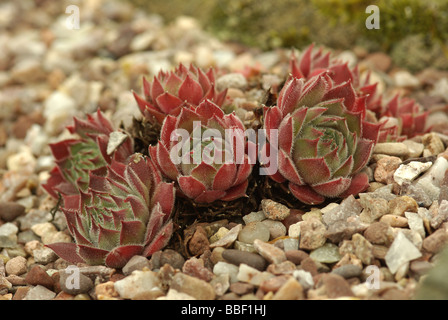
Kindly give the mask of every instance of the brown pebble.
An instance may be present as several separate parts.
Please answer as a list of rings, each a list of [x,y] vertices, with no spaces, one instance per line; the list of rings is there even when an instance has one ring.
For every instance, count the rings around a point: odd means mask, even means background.
[[[286,250],[285,253],[287,259],[297,265],[300,265],[303,260],[309,257],[309,254],[302,250]]]
[[[34,265],[28,273],[25,278],[26,283],[34,286],[41,285],[45,287],[50,290],[53,290],[54,285],[54,281],[41,266],[37,265]]]

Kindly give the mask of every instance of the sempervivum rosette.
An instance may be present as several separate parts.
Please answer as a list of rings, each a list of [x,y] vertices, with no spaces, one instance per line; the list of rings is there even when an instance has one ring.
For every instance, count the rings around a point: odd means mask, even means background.
[[[426,133],[426,123],[429,112],[424,110],[423,107],[412,99],[407,97],[400,97],[396,94],[384,105],[384,109],[380,116],[380,121],[384,123],[382,132],[379,142],[390,141],[400,141]]]
[[[328,74],[336,85],[349,81],[351,81],[353,87],[358,93],[366,96],[366,108],[376,113],[381,107],[381,96],[377,92],[377,87],[378,83],[370,83],[370,72],[362,80],[357,64],[354,68],[350,69],[347,62],[344,62],[336,58],[332,58],[330,52],[324,53],[322,47],[316,50],[313,43],[303,51],[302,55],[298,58],[294,55],[291,56],[290,63],[290,67],[291,75],[296,78],[308,80],[313,77],[323,73],[328,73]]]
[[[170,217],[174,205],[175,193],[173,183],[164,182],[160,174],[149,158],[139,154],[133,154],[125,165],[115,161],[108,167],[108,176],[96,176],[91,172],[88,191],[75,195],[64,195],[64,206],[63,211],[67,221],[68,228],[75,240],[75,243],[55,243],[47,245],[52,249],[62,258],[72,263],[82,262],[93,265],[102,264],[115,268],[121,268],[134,255],[148,256],[164,247],[169,241],[173,231],[173,224]]]
[[[188,68],[181,63],[174,71],[167,72],[161,71],[154,78],[152,82],[149,82],[143,77],[143,89],[144,97],[141,97],[134,92],[134,96],[142,114],[148,121],[161,124],[167,115],[172,115],[177,116],[183,106],[197,106],[202,101],[206,99],[212,100],[220,107],[224,102],[227,90],[218,92],[215,87],[215,78],[214,69],[210,68],[207,73],[192,65]]]
[[[175,182],[181,195],[198,203],[210,203],[216,200],[230,201],[244,196],[248,185],[248,178],[252,171],[252,163],[249,159],[246,148],[248,143],[243,124],[233,113],[226,115],[216,104],[209,100],[205,100],[195,108],[183,108],[177,117],[167,116],[161,128],[160,140],[156,146],[149,146],[149,154],[158,166],[165,177]]]
[[[349,81],[336,85],[326,72],[314,77],[307,81],[292,77],[285,85],[280,93],[276,106],[270,108],[266,107],[264,117],[264,126],[272,146],[273,130],[278,130],[278,172],[271,172],[271,178],[278,182],[286,181],[292,194],[301,201],[308,204],[315,204],[322,203],[326,198],[343,197],[363,191],[368,187],[368,176],[361,171],[368,162],[379,132],[379,125],[365,122],[365,97],[358,96]]]
[[[74,124],[67,127],[69,132],[78,136],[72,139],[67,139],[50,145],[51,150],[54,157],[56,165],[52,170],[49,178],[43,187],[52,197],[57,198],[59,194],[77,194],[79,189],[86,190],[88,186],[90,172],[93,171],[98,175],[106,173],[106,165],[110,164],[114,161],[119,162],[124,162],[133,152],[133,142],[125,133],[114,129],[111,123],[107,120],[99,109],[96,113],[87,116],[87,120],[74,118]],[[112,138],[121,141],[115,147],[107,149]]]

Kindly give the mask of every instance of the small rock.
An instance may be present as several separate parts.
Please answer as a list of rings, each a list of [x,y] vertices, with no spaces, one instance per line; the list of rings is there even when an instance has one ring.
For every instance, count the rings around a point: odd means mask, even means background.
[[[208,283],[200,279],[181,273],[176,273],[172,279],[171,285],[171,289],[177,290],[179,292],[185,293],[199,300],[214,300],[216,296],[215,292],[212,286]]]
[[[297,250],[299,247],[299,240],[295,238],[287,237],[289,238],[284,238],[282,242],[283,244],[283,249],[285,252],[289,250]]]
[[[304,291],[302,286],[294,277],[290,277],[288,281],[286,281],[274,295],[272,299],[273,300],[303,300],[305,297]]]
[[[426,235],[423,220],[418,213],[410,212],[405,212],[405,215],[408,221],[408,224],[410,229],[415,231],[419,234],[421,235],[422,239],[424,239]]]
[[[20,256],[18,256],[11,259],[7,262],[5,266],[5,270],[7,275],[19,275],[23,274],[27,272],[27,261],[24,257]]]
[[[417,212],[419,207],[416,201],[412,198],[408,196],[401,196],[389,201],[389,213],[395,215],[400,216],[404,216],[405,212]]]
[[[369,242],[373,244],[384,245],[388,246],[392,243],[394,239],[394,235],[392,227],[388,223],[382,222],[374,222],[365,230],[363,235]]]
[[[422,256],[421,252],[418,250],[412,242],[408,240],[404,233],[399,232],[395,238],[386,255],[385,261],[390,271],[395,274],[401,266],[408,262],[416,259]]]
[[[216,242],[225,236],[229,231],[228,229],[224,227],[220,227],[216,233],[212,235],[209,239],[209,240],[212,245],[215,241]]]
[[[340,205],[338,204],[333,204],[329,210],[324,210],[325,208],[322,209],[322,220],[328,227],[338,221],[347,221],[348,217],[358,216],[361,212],[363,208],[360,201],[356,200],[352,194],[342,201]]]
[[[354,296],[349,284],[346,279],[339,275],[331,273],[327,273],[322,275],[316,285],[316,287],[322,294],[331,299]]]
[[[115,290],[114,285],[115,282],[111,281],[107,281],[96,285],[95,288],[95,294],[99,300],[114,299],[119,297],[119,293]]]
[[[6,222],[10,222],[14,220],[18,217],[23,215],[25,212],[25,208],[23,205],[13,202],[0,202],[0,219]]]
[[[387,215],[382,216],[379,221],[387,224],[391,226],[392,227],[399,228],[403,228],[408,226],[408,221],[406,217],[398,216],[399,215],[385,214]]]
[[[309,256],[314,260],[321,263],[333,263],[337,262],[341,259],[341,255],[340,255],[338,246],[334,244],[330,243],[327,243],[322,246],[312,251],[311,252]]]
[[[286,260],[286,256],[283,250],[280,249],[271,244],[265,242],[258,239],[255,239],[253,245],[254,243],[254,247],[261,256],[271,263],[277,264],[282,262]]]
[[[306,290],[314,287],[314,282],[312,274],[310,272],[303,270],[295,270],[293,273],[293,277],[302,285],[303,289],[305,289]]]
[[[250,293],[254,291],[255,286],[251,284],[237,281],[239,282],[236,282],[231,284],[229,289],[236,294],[241,296]]]
[[[182,268],[182,272],[186,274],[208,282],[212,280],[213,276],[213,272],[204,266],[204,261],[203,259],[199,259],[195,257],[191,257],[191,258],[187,260],[184,264]]]
[[[409,153],[409,158],[418,158],[418,157],[422,156],[423,151],[424,149],[424,145],[421,143],[411,140],[404,140],[403,143],[408,147]]]
[[[243,228],[241,224],[238,224],[227,232],[222,238],[217,241],[210,244],[209,248],[223,247],[227,248],[231,246],[239,236],[242,231]]]
[[[270,237],[270,233],[268,227],[266,227],[263,223],[259,222],[252,222],[243,227],[241,231],[240,231],[238,235],[238,239],[239,241],[252,244],[256,238],[257,239],[258,239],[265,242],[269,241]]]
[[[332,274],[337,274],[347,279],[360,276],[362,272],[362,268],[360,266],[352,264],[346,264],[332,270]]]
[[[265,220],[266,218],[264,211],[254,211],[242,217],[243,220],[246,225],[252,222],[259,222]]]
[[[367,223],[371,223],[384,215],[388,213],[389,207],[387,199],[373,197],[369,194],[364,193],[359,195],[361,204],[364,209],[360,215],[360,221]]]
[[[384,154],[389,156],[402,157],[407,157],[409,154],[409,150],[406,144],[405,144],[401,142],[384,142],[380,143],[377,143],[374,148],[373,153],[376,154]]]
[[[438,157],[431,168],[423,174],[423,176],[419,178],[414,181],[414,185],[423,189],[424,191],[432,201],[438,200],[440,192],[440,187],[445,175],[445,173],[448,168],[448,160],[443,157]]]
[[[283,275],[279,275],[281,276],[276,276],[268,279],[264,281],[260,284],[259,289],[265,292],[277,292],[284,283],[291,277],[289,276]]]
[[[270,240],[285,236],[287,231],[285,226],[282,222],[269,219],[266,219],[261,222],[262,223],[269,229],[270,233]]]
[[[397,71],[393,76],[393,78],[395,85],[399,87],[414,88],[420,86],[420,82],[418,78],[414,76],[409,72],[404,70],[400,70],[402,71]]]
[[[268,272],[262,272],[245,264],[241,264],[239,268],[239,271],[237,277],[238,281],[246,282],[252,284],[256,286],[260,286],[263,281],[267,280],[273,277],[274,277],[274,275]]]
[[[27,274],[25,278],[25,280],[27,284],[35,286],[40,285],[52,290],[54,286],[54,281],[40,265],[35,265]]]
[[[285,253],[287,260],[292,262],[297,265],[300,265],[303,260],[309,257],[309,254],[304,251],[300,250],[286,250]]]
[[[56,293],[41,285],[36,285],[36,286],[32,288],[28,291],[23,299],[24,300],[51,300],[56,297]]]
[[[230,276],[230,283],[234,283],[238,281],[237,276],[239,271],[239,267],[231,263],[223,262],[224,261],[220,261],[214,265],[213,269],[213,273],[217,276],[224,275],[226,274]]]
[[[436,253],[440,252],[448,241],[448,234],[445,228],[442,227],[424,239],[423,242],[422,246],[425,251],[432,253]]]
[[[121,298],[135,300],[144,299],[149,300],[155,299],[163,295],[163,293],[159,287],[159,280],[156,273],[152,271],[148,270],[141,271],[135,270],[131,275],[124,278],[114,283],[114,289],[117,291]]]
[[[191,255],[199,255],[203,253],[208,249],[209,249],[210,244],[208,239],[207,234],[202,227],[197,227],[193,235],[189,241],[188,244],[188,248]]]
[[[141,270],[146,267],[150,270],[150,265],[149,261],[146,257],[137,255],[135,255],[130,259],[122,269],[122,271],[125,276],[129,276],[133,271],[137,270]]]
[[[394,175],[396,169],[401,165],[402,161],[401,159],[395,156],[386,156],[377,161],[377,167],[375,168],[374,175],[375,181],[386,184],[392,184],[394,181],[393,175]]]
[[[281,221],[288,217],[290,213],[290,209],[284,205],[269,199],[263,199],[261,202],[262,211],[263,211],[267,219],[278,220],[276,221]]]
[[[181,254],[174,250],[170,249],[165,249],[162,253],[160,257],[160,267],[166,264],[170,265],[171,266],[175,269],[182,269],[184,262],[185,264],[185,260],[184,258]]]
[[[357,257],[366,265],[370,265],[372,262],[374,258],[373,253],[373,247],[371,243],[367,240],[360,234],[357,234],[353,235],[352,240],[355,250],[354,252],[356,256]]]
[[[256,253],[246,252],[238,250],[232,249],[227,249],[222,252],[222,257],[228,262],[238,266],[243,263],[248,265],[256,269],[261,271],[265,270],[267,263],[266,259],[260,255]]]
[[[43,264],[45,265],[58,259],[58,257],[55,252],[51,249],[47,247],[42,248],[34,250],[33,252],[33,256],[35,260],[36,263]]]
[[[16,246],[17,244],[17,237],[18,227],[14,224],[10,222],[8,222],[0,226],[0,248],[11,248]]]
[[[400,186],[404,183],[410,183],[423,172],[427,170],[432,166],[432,162],[424,162],[426,163],[416,161],[412,161],[409,163],[400,165],[393,175],[394,179]]]
[[[218,91],[221,91],[227,88],[234,88],[244,90],[247,86],[248,84],[246,79],[243,74],[239,73],[230,73],[219,77],[216,81],[216,86]]]
[[[74,295],[83,294],[81,293],[86,293],[94,287],[93,281],[87,276],[79,272],[77,273],[70,271],[69,269],[59,271],[60,278],[59,279],[59,283],[62,291],[69,294]]]
[[[437,211],[437,215],[434,217],[430,218],[430,223],[432,228],[437,229],[438,229],[440,225],[444,222],[448,220],[448,200],[442,200],[439,206]]]
[[[445,147],[443,142],[439,136],[436,133],[432,132],[424,135],[423,134],[422,140],[422,144],[423,142],[425,149],[424,147],[423,155],[424,157],[428,157],[433,155],[437,155],[445,151]]]
[[[326,241],[325,232],[326,234],[326,227],[322,222],[315,218],[309,220],[301,222],[300,229],[300,243],[299,245],[300,249],[313,250],[318,248],[322,246]]]

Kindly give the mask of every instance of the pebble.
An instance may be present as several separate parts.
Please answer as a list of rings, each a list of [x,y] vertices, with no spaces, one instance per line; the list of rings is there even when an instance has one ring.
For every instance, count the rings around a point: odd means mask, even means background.
[[[230,283],[234,283],[238,281],[237,275],[238,277],[239,268],[238,266],[232,263],[222,262],[224,261],[220,261],[214,265],[213,269],[213,273],[217,276],[224,275],[226,274],[230,276]]]
[[[15,202],[0,202],[0,219],[6,222],[10,222],[14,220],[18,217],[23,215],[25,212],[25,207],[22,205]]]
[[[426,134],[422,136],[422,142],[424,146],[423,156],[428,157],[433,155],[437,155],[445,151],[445,147],[443,142],[439,136],[436,133],[432,132]]]
[[[213,276],[213,272],[204,266],[204,261],[203,259],[199,259],[195,257],[191,257],[191,258],[187,260],[184,264],[182,268],[182,272],[186,274],[208,282],[212,280]]]
[[[263,211],[267,219],[278,220],[276,221],[281,221],[288,217],[290,213],[290,209],[284,205],[269,199],[263,199],[261,202],[262,211]]]
[[[200,226],[198,226],[195,231],[188,243],[188,249],[191,255],[199,255],[205,252],[210,246],[209,239],[208,239],[206,231]]]
[[[246,225],[252,222],[259,222],[265,220],[266,218],[264,211],[255,211],[241,217]]]
[[[424,239],[422,245],[423,249],[431,253],[437,253],[441,251],[448,241],[448,234],[447,230],[443,227],[442,227]]]
[[[27,259],[21,256],[18,256],[11,259],[7,262],[6,261],[5,270],[7,275],[21,275],[27,272]]]
[[[119,280],[114,283],[114,288],[121,298],[126,299],[137,300],[142,299],[151,300],[163,295],[163,293],[159,287],[159,280],[156,273],[152,271],[148,270],[134,270],[131,275]]]
[[[250,293],[254,291],[255,286],[251,284],[238,281],[239,282],[232,283],[229,288],[231,292],[241,296]]]
[[[418,258],[422,256],[421,252],[417,249],[415,245],[400,231],[395,238],[387,253],[385,257],[385,261],[391,273],[395,274],[402,265]]]
[[[346,279],[347,279],[360,276],[362,272],[362,268],[358,265],[350,264],[346,264],[334,269],[333,269],[331,273],[340,275]]]
[[[401,87],[411,88],[415,88],[419,86],[420,82],[418,78],[414,76],[409,72],[404,70],[401,70],[396,72],[393,76],[393,80],[396,86]]]
[[[405,144],[401,142],[382,142],[376,144],[373,151],[374,154],[382,154],[390,156],[401,157],[407,157],[409,154],[409,150],[406,144]]]
[[[8,222],[0,226],[0,247],[3,248],[11,248],[16,246],[17,244],[17,237],[18,227],[14,224],[10,222]]]
[[[394,175],[396,169],[401,165],[402,161],[399,157],[393,156],[386,156],[377,161],[377,165],[374,171],[374,175],[375,181],[386,184],[392,184],[394,181],[393,175]]]
[[[316,285],[318,295],[323,295],[331,299],[334,299],[344,297],[349,297],[354,296],[349,284],[346,279],[341,276],[337,274],[332,273],[328,273],[322,275],[319,279]]]
[[[300,265],[302,261],[309,257],[309,254],[306,252],[302,250],[286,250],[285,253],[287,260],[292,262],[297,265]]]
[[[283,250],[280,249],[271,244],[265,242],[258,239],[255,239],[253,244],[256,251],[264,258],[269,262],[271,263],[278,264],[286,260],[286,256]]]
[[[387,199],[373,197],[369,194],[360,194],[360,203],[364,209],[360,215],[361,222],[370,223],[380,218],[384,215],[388,213],[389,209],[389,205]]]
[[[242,242],[252,244],[256,238],[257,239],[258,239],[265,242],[269,241],[270,237],[270,232],[267,226],[260,222],[251,222],[243,227],[241,231],[239,232],[238,236],[238,240]]]
[[[294,277],[290,277],[278,290],[274,295],[272,299],[273,300],[303,300],[305,297],[304,291],[302,286]]]
[[[63,292],[73,295],[77,295],[79,294],[86,293],[93,288],[94,288],[94,284],[92,280],[87,276],[81,273],[76,273],[68,270],[61,270],[59,273],[60,277],[59,278],[59,284]]]
[[[54,281],[43,268],[39,265],[36,265],[30,269],[25,278],[25,280],[27,284],[35,286],[40,285],[52,290],[54,286]]]
[[[312,251],[311,251],[309,256],[314,260],[321,263],[329,263],[329,264],[337,262],[341,259],[341,256],[339,252],[339,247],[336,245],[331,243],[327,243],[322,246]]]
[[[58,257],[55,252],[51,249],[46,247],[43,248],[34,250],[33,252],[33,256],[36,263],[45,265],[58,259]]]
[[[264,271],[260,271],[245,264],[241,264],[239,268],[239,269],[237,277],[238,281],[240,281],[252,284],[256,286],[260,286],[263,281],[267,280],[274,277],[274,275],[268,272]]]
[[[240,73],[229,73],[227,74],[222,76],[216,79],[216,86],[219,92],[227,88],[234,88],[244,90],[247,86],[248,84],[246,78]]]
[[[407,219],[408,224],[410,229],[415,231],[424,239],[426,235],[425,229],[422,217],[417,213],[411,212],[405,212],[405,216]]]
[[[414,179],[427,170],[432,166],[432,162],[424,162],[426,163],[416,161],[412,161],[407,164],[401,164],[394,173],[393,177],[396,183],[397,182],[400,186],[404,183],[411,183]]]
[[[412,140],[404,140],[403,143],[408,147],[409,153],[409,158],[417,158],[419,157],[423,154],[424,146],[423,144]]]
[[[227,274],[222,274],[222,275],[214,277],[210,282],[210,283],[214,289],[215,293],[218,297],[222,296],[229,290],[230,286],[230,276]]]
[[[285,225],[282,222],[269,219],[266,219],[261,222],[262,223],[269,229],[270,235],[270,240],[285,236],[287,232]]]
[[[122,269],[123,274],[126,276],[130,275],[133,271],[137,270],[141,270],[146,267],[146,268],[150,269],[150,265],[149,261],[146,257],[138,255],[135,255],[130,259]]]
[[[367,241],[373,244],[384,245],[388,246],[392,243],[394,239],[394,235],[393,230],[390,224],[383,221],[378,221],[369,225],[366,229],[363,234]]]
[[[404,216],[405,212],[417,212],[419,207],[416,201],[412,198],[408,196],[401,196],[389,201],[388,203],[389,207],[389,214],[400,216]]]
[[[448,220],[448,200],[441,200],[439,207],[438,205],[437,215],[431,218],[430,219],[431,228],[438,229],[440,225],[444,222]]]
[[[209,283],[200,279],[181,273],[176,273],[172,279],[171,288],[180,292],[185,293],[199,300],[214,300],[216,296],[214,289]]]
[[[41,285],[36,285],[36,286],[32,288],[28,291],[23,299],[24,300],[51,300],[55,298],[56,297],[56,293]]]
[[[329,205],[322,209],[322,220],[328,227],[338,221],[346,221],[350,217],[357,216],[362,212],[363,207],[360,201],[356,199],[352,194],[346,198],[339,204],[334,203]]]
[[[448,160],[443,157],[439,157],[434,163],[432,167],[427,171],[423,175],[423,176],[415,180],[414,183],[416,186],[422,188],[432,201],[438,200],[440,192],[440,185],[443,180],[445,173],[448,168]]]
[[[312,274],[310,272],[303,270],[295,270],[293,273],[293,277],[302,285],[303,289],[305,289],[306,290],[314,287],[314,282]]]
[[[238,266],[243,263],[248,265],[256,269],[261,271],[265,270],[267,264],[267,260],[259,254],[232,249],[227,249],[222,252],[222,257],[228,262]]]
[[[239,224],[229,230],[223,237],[209,245],[210,248],[223,247],[227,248],[231,246],[236,240],[238,238],[240,241],[247,242],[240,239],[239,239],[240,235],[244,229],[241,224]],[[248,240],[246,239],[248,238],[243,236],[243,239]]]
[[[326,227],[322,222],[315,218],[305,221],[301,222],[300,229],[300,241],[299,245],[300,249],[312,250],[321,247],[326,241],[325,233],[326,231]]]

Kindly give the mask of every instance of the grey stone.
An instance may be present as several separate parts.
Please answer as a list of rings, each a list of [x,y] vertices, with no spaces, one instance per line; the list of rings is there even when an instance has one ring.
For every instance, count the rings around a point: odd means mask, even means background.
[[[332,273],[337,274],[347,279],[349,278],[356,277],[360,276],[362,272],[362,268],[360,266],[352,264],[345,264],[347,265],[343,265],[337,268],[332,270]]]
[[[412,242],[408,240],[406,236],[400,231],[395,238],[386,255],[385,260],[386,264],[391,272],[395,274],[401,266],[408,262],[416,259],[422,256],[421,252],[420,252]]]
[[[87,276],[83,274],[78,270],[74,269],[64,269],[59,271],[60,276],[59,281],[61,288],[61,290],[69,294],[75,295],[79,294],[86,293],[94,287],[93,281]]]
[[[267,264],[267,260],[260,255],[260,254],[232,249],[227,249],[222,252],[222,257],[228,262],[238,266],[243,263],[248,265],[256,269],[261,271],[265,270]]]
[[[241,231],[240,231],[238,235],[238,239],[239,241],[252,244],[256,238],[257,239],[267,242],[270,238],[270,233],[268,227],[266,227],[263,223],[259,222],[252,222],[243,227]]]
[[[150,270],[150,265],[149,261],[146,257],[137,255],[135,255],[130,259],[122,269],[123,274],[127,276],[131,274],[133,271],[137,270],[141,270],[146,267]]]
[[[0,226],[0,247],[3,248],[11,248],[16,246],[17,244],[17,239],[18,227],[14,224],[10,222],[8,222]]]
[[[337,262],[341,259],[341,255],[340,255],[338,246],[334,244],[330,243],[327,243],[322,246],[312,251],[311,252],[309,256],[315,261],[322,263],[333,263]]]

